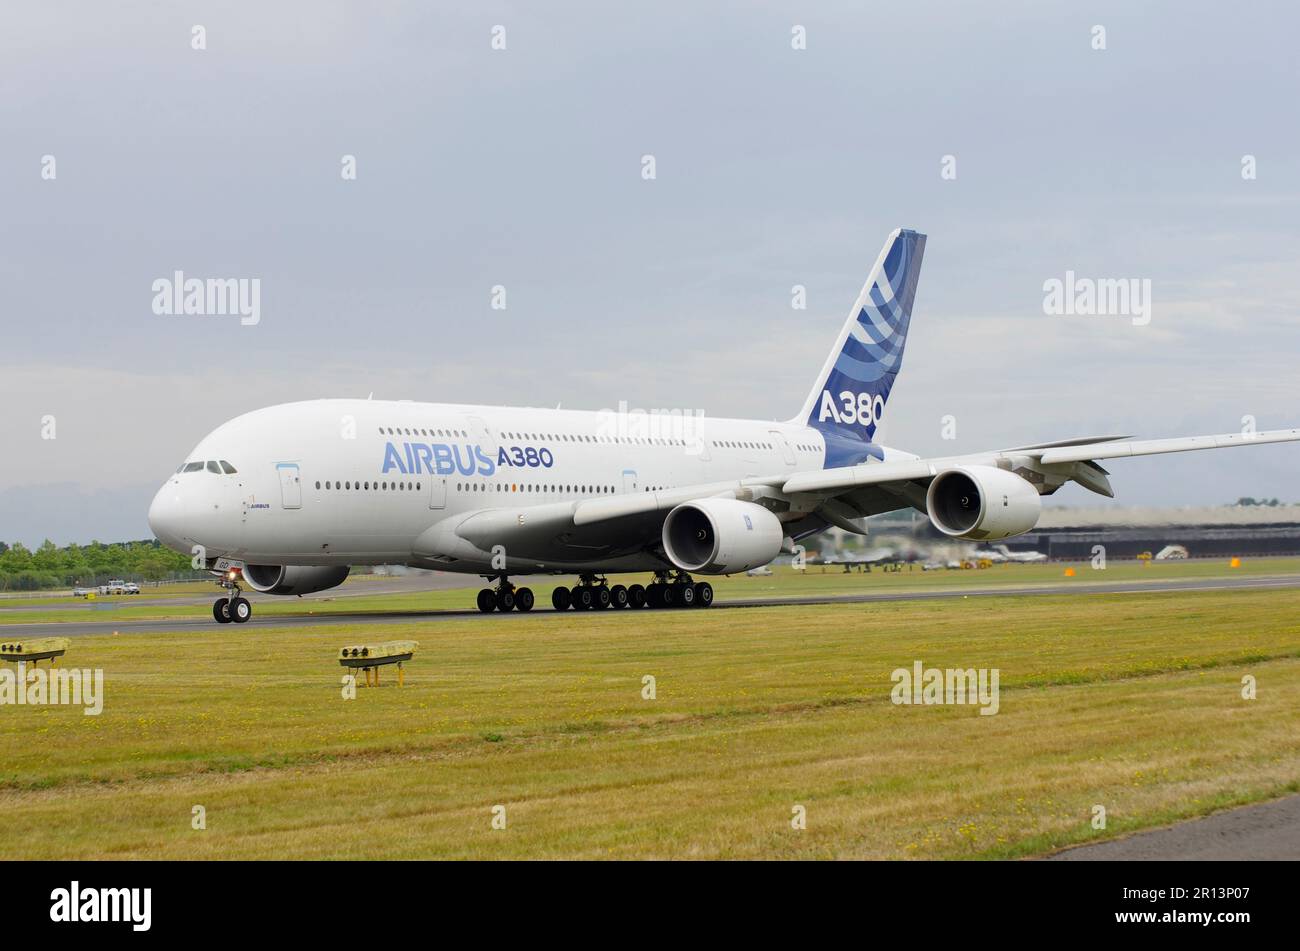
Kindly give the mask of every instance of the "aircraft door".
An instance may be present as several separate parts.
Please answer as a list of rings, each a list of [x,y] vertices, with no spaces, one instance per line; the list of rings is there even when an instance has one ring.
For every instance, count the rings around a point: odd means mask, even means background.
[[[447,485],[447,477],[434,474],[430,476],[431,493],[429,505],[430,509],[442,509],[446,507]]]
[[[785,464],[793,467],[796,463],[796,458],[790,445],[783,435],[778,430],[773,430],[769,432],[775,444],[779,447],[782,452]]]
[[[625,494],[632,493],[639,491],[639,484],[636,470],[626,469],[622,471],[623,483],[623,491]]]
[[[287,509],[301,509],[301,483],[299,465],[292,463],[281,463],[277,465],[282,497],[282,508]]]

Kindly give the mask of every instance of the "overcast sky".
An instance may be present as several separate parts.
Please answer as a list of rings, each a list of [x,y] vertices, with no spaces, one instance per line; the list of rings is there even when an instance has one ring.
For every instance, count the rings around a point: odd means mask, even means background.
[[[0,34],[0,538],[30,543],[147,538],[146,507],[156,488],[204,434],[230,416],[277,401],[344,396],[598,408],[616,406],[700,408],[710,415],[788,419],[800,406],[888,231],[901,225],[929,234],[906,356],[879,437],[889,446],[940,454],[1112,431],[1151,437],[1239,430],[1249,414],[1262,430],[1300,423],[1300,176],[1296,7],[1287,3],[1001,3],[999,17],[970,2],[458,3],[14,2]],[[1120,504],[1205,504],[1251,495],[1299,500],[1300,447],[1273,446],[1111,464]],[[261,321],[154,314],[152,283],[178,269],[190,276],[261,279]],[[1045,315],[1043,283],[1070,270],[1083,277],[1151,280],[1152,320]],[[1097,498],[1069,486],[1053,502],[1091,505]],[[792,285],[807,286],[807,310],[791,309]],[[507,288],[507,310],[491,309],[492,286]],[[957,440],[941,439],[943,416],[956,416]],[[356,180],[341,177],[342,156],[356,156]],[[806,50],[791,49],[794,26],[806,28]],[[205,27],[206,50],[192,49],[193,26]],[[656,179],[641,177],[645,154],[655,156]],[[494,26],[504,26],[506,50],[492,49]],[[56,439],[43,439],[43,417],[54,416]],[[956,178],[941,176],[945,156],[955,156]]]

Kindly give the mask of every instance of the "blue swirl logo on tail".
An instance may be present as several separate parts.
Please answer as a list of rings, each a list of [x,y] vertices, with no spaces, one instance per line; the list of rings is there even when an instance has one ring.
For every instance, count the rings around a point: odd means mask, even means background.
[[[902,359],[926,238],[916,231],[898,230],[891,234],[838,339],[823,373],[808,400],[806,422],[823,433],[827,446],[826,467],[853,464],[881,454],[871,441],[881,420]]]

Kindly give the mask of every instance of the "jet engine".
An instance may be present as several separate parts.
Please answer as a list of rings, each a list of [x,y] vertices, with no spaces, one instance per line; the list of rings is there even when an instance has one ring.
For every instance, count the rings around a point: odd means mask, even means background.
[[[771,511],[757,504],[731,499],[711,498],[684,503],[673,509],[665,520],[662,532],[664,549],[672,563],[684,571],[719,575],[741,572],[770,563],[780,552],[784,536],[780,521]]]
[[[348,577],[350,570],[348,566],[334,567],[247,565],[243,571],[243,576],[248,585],[258,592],[275,595],[300,595],[325,590],[339,585]]]
[[[926,500],[928,514],[935,527],[948,536],[980,540],[999,539],[1021,534],[1035,527],[1041,511],[1041,500],[1035,487],[1018,475],[995,467],[973,465],[944,470],[934,477],[928,489]]]

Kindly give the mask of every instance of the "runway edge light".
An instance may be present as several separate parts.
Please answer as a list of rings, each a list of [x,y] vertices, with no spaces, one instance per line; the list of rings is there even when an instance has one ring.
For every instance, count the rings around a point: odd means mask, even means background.
[[[404,663],[411,660],[419,645],[418,641],[410,640],[403,640],[370,644],[347,645],[340,649],[338,657],[340,665],[352,669],[360,668],[364,672],[366,686],[379,686],[379,668],[385,665],[398,665],[398,687],[404,685]]]

